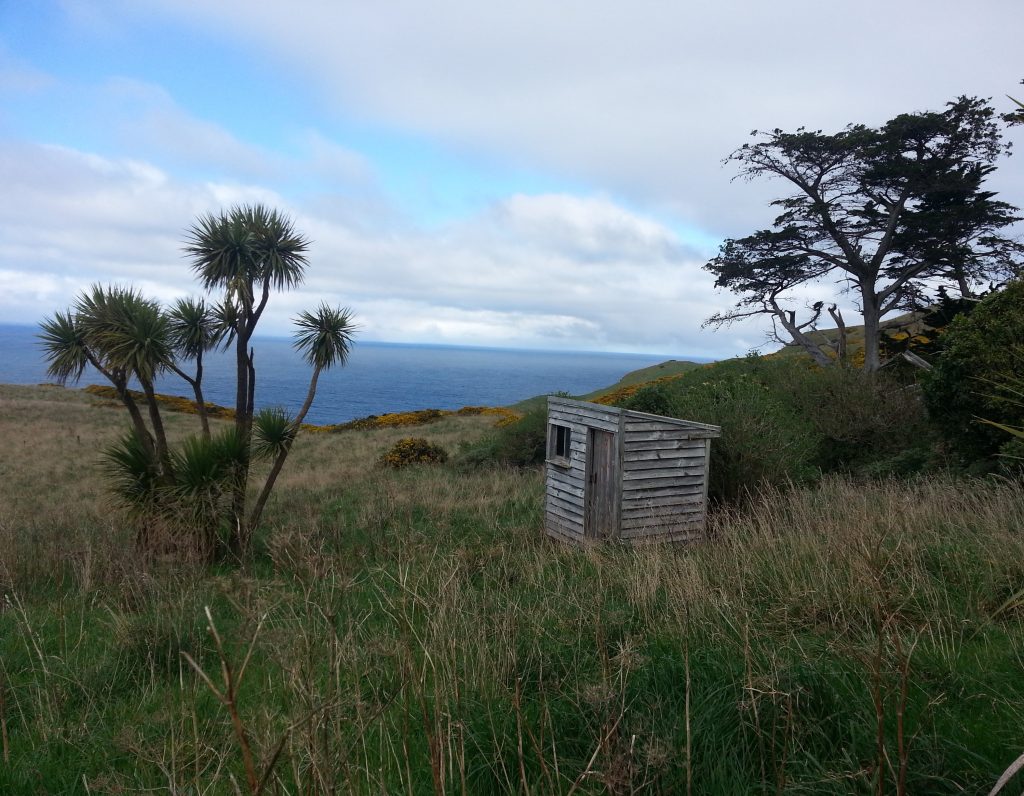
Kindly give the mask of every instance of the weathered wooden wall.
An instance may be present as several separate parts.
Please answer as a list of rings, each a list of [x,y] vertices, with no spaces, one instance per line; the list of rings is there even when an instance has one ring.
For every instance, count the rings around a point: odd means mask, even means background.
[[[688,539],[700,536],[705,524],[711,438],[720,435],[717,427],[553,397],[549,401],[549,422],[571,428],[571,455],[565,467],[547,463],[546,526],[550,536],[578,542],[586,537],[588,456],[587,446],[590,428],[615,434],[615,461],[612,467],[616,493],[612,515],[606,525],[609,537],[631,542]]]
[[[699,535],[705,521],[707,459],[711,440],[697,437],[687,429],[662,422],[637,418],[627,414],[625,420],[624,457],[622,479],[621,539],[632,539],[657,537],[684,538]]]
[[[550,398],[549,403],[548,422],[566,426],[571,429],[569,467],[560,467],[549,463],[546,467],[546,525],[550,535],[578,542],[584,538],[585,495],[586,477],[586,451],[589,429],[594,428],[619,434],[619,412],[613,408],[582,406],[577,402],[566,403]]]

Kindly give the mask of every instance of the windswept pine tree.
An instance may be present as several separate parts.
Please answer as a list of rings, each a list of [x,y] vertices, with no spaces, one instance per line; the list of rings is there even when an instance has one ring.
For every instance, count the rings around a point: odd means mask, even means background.
[[[733,310],[712,316],[707,323],[718,326],[749,316],[767,315],[823,365],[829,361],[804,330],[814,328],[825,302],[814,304],[810,321],[798,319],[797,290],[813,283],[831,282],[837,292],[852,291],[859,301],[864,327],[864,370],[871,372],[879,367],[880,320],[890,312],[917,308],[931,302],[939,285],[952,286],[966,297],[991,280],[1004,280],[1020,271],[1024,246],[1002,233],[1020,218],[1017,208],[1000,200],[983,185],[1006,150],[994,110],[985,99],[960,97],[943,111],[901,114],[877,128],[854,124],[835,134],[807,130],[755,132],[756,142],[744,144],[726,160],[739,165],[742,178],[781,177],[794,191],[770,203],[781,211],[770,227],[722,244],[719,254],[704,267],[716,276],[716,284],[741,296]]]

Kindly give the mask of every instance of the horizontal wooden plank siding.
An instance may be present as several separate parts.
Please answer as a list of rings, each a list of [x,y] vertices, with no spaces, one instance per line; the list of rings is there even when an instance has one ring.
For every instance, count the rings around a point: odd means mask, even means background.
[[[560,514],[573,521],[582,521],[583,511],[578,501],[564,498],[554,493],[549,493],[548,498],[548,509]]]
[[[658,497],[649,497],[645,499],[636,499],[628,501],[623,501],[622,512],[622,518],[632,518],[646,516],[658,513],[663,509],[671,511],[682,510],[690,506],[703,506],[704,501],[702,493],[693,494],[669,495]]]
[[[557,539],[570,542],[580,542],[583,538],[582,531],[578,532],[574,527],[567,525],[555,517],[549,515],[546,524],[546,530],[549,535]]]
[[[629,444],[626,448],[627,453],[633,453],[637,451],[703,451],[703,439],[680,439],[678,435],[660,432],[656,436],[645,431],[638,434],[632,439],[626,438]]]
[[[546,495],[545,510],[548,533],[555,538],[583,541],[588,505],[587,486],[587,445],[595,430],[615,434],[616,454],[613,535],[630,543],[679,540],[699,538],[705,523],[707,484],[710,440],[720,435],[717,427],[551,396],[548,400],[549,423],[565,426],[571,429],[565,458],[549,461],[546,470]],[[601,505],[600,516],[607,517],[608,507]]]
[[[669,484],[655,489],[639,483],[639,481],[632,481],[637,489],[623,493],[623,504],[628,503],[632,500],[643,500],[647,498],[662,498],[671,495],[699,495],[703,493],[703,486],[699,485],[695,485],[691,487],[681,487],[673,484]]]
[[[695,473],[692,469],[688,468],[674,472],[670,470],[640,470],[636,472],[623,472],[623,489],[627,491],[633,491],[645,489],[663,489],[671,484],[680,487],[703,487],[703,471],[698,469]]]
[[[629,462],[671,461],[678,459],[691,459],[703,463],[704,457],[703,446],[693,449],[674,446],[666,449],[648,448],[634,445],[628,448],[624,454],[624,461]]]
[[[703,511],[699,510],[678,514],[663,515],[621,520],[622,535],[638,532],[644,529],[651,529],[684,525],[691,526],[695,525],[702,526],[704,521]]]
[[[704,532],[702,527],[684,528],[665,530],[637,535],[625,536],[621,538],[623,542],[632,545],[667,543],[696,542],[701,541],[704,537]]]

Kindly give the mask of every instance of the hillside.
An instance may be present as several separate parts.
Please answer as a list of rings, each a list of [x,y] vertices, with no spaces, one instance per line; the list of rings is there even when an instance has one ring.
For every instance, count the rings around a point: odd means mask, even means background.
[[[669,360],[665,362],[653,365],[627,373],[616,383],[576,397],[582,400],[594,401],[611,393],[617,393],[627,388],[636,387],[663,378],[676,376],[694,369],[700,367],[700,363],[685,361]],[[542,395],[526,399],[510,406],[514,411],[525,412],[545,406],[546,396]]]
[[[88,393],[54,388],[0,387],[0,570],[0,723],[3,733],[0,793],[237,792],[248,779],[244,741],[255,773],[279,793],[664,793],[873,792],[880,777],[892,784],[901,770],[909,793],[985,793],[1024,746],[1024,627],[1018,590],[1024,579],[1023,490],[1012,480],[964,487],[941,473],[912,482],[829,478],[807,488],[766,489],[757,502],[714,515],[708,544],[676,548],[565,547],[543,537],[542,472],[534,468],[424,466],[395,471],[375,463],[407,431],[387,428],[301,435],[271,503],[252,561],[196,568],[170,558],[140,559],[134,548],[132,522],[110,504],[96,454],[120,433],[124,419]],[[451,414],[415,432],[452,451],[489,433],[494,417]],[[194,417],[168,416],[169,433],[178,440],[192,429]],[[242,683],[236,692],[223,690],[225,670]]]

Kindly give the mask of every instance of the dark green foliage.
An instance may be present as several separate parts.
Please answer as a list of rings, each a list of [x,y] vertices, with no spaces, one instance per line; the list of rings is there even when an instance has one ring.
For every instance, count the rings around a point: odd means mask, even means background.
[[[913,472],[920,468],[912,462],[924,463],[929,458],[932,439],[928,432],[922,404],[916,386],[884,373],[870,374],[845,368],[812,368],[797,362],[781,362],[771,366],[778,369],[770,375],[766,371],[764,379],[798,414],[817,438],[814,465],[823,472],[862,471],[875,474]]]
[[[328,369],[336,365],[344,366],[350,353],[354,335],[358,327],[354,324],[352,311],[347,308],[336,308],[322,302],[315,312],[302,311],[295,320],[297,330],[294,335],[294,346],[313,367],[319,369]]]
[[[152,504],[159,485],[159,475],[152,449],[146,447],[134,429],[129,431],[117,442],[104,451],[101,458],[101,467],[108,480],[112,493],[120,503],[134,513],[142,513]]]
[[[398,469],[415,464],[444,464],[448,459],[448,454],[441,446],[434,444],[423,438],[410,438],[401,439],[387,452],[382,456],[380,461],[382,465]]]
[[[939,287],[936,303],[921,314],[919,319],[921,328],[913,334],[895,335],[889,329],[880,336],[881,351],[885,360],[892,359],[909,350],[929,362],[942,348],[942,335],[952,321],[961,316],[969,315],[978,302],[978,298],[988,294],[984,292],[975,298],[955,297],[950,296],[944,287]]]
[[[530,410],[517,420],[492,432],[479,442],[461,452],[458,459],[458,465],[468,467],[497,464],[502,466],[521,467],[537,466],[543,464],[546,453],[547,406]]]
[[[193,262],[193,269],[205,288],[211,290],[226,288],[230,297],[249,310],[258,298],[257,291],[265,285],[280,290],[296,287],[302,282],[307,263],[308,239],[296,230],[292,220],[278,211],[259,205],[235,206],[225,213],[202,215],[188,231],[189,238],[185,250]]]
[[[671,417],[682,417],[683,407],[679,390],[663,383],[656,383],[641,388],[632,396],[621,404],[624,408],[656,415]]]
[[[854,124],[835,134],[807,130],[756,132],[757,141],[743,145],[730,156],[746,178],[782,177],[795,193],[771,202],[780,211],[771,229],[757,231],[746,237],[724,241],[719,254],[704,267],[716,276],[716,284],[741,296],[734,310],[708,319],[715,326],[753,315],[767,315],[822,364],[827,364],[813,339],[802,331],[813,328],[822,310],[819,302],[810,320],[800,321],[792,308],[794,287],[828,278],[858,293],[864,318],[865,371],[878,369],[879,322],[888,312],[919,306],[938,284],[947,284],[967,296],[989,280],[1006,278],[1018,272],[1024,245],[1000,233],[1018,219],[1017,208],[999,200],[982,186],[1004,149],[993,109],[985,99],[960,97],[940,112],[901,114],[876,129]]]
[[[175,481],[174,494],[183,507],[192,502],[211,502],[222,496],[229,488],[235,473],[245,460],[247,454],[246,449],[234,428],[225,428],[210,437],[192,437],[186,440],[173,456]]]
[[[763,486],[805,481],[814,476],[815,436],[803,418],[784,402],[781,395],[748,373],[740,372],[698,380],[684,379],[685,387],[652,386],[641,390],[624,404],[625,408],[657,413],[722,426],[722,437],[713,441],[709,493],[712,499],[734,501]]]
[[[965,464],[994,464],[992,457],[1012,438],[1004,430],[979,421],[983,419],[1010,426],[1021,426],[1024,422],[1024,407],[1007,387],[1024,371],[1024,281],[1016,280],[1000,291],[989,295],[979,303],[969,316],[957,318],[942,337],[942,350],[936,358],[934,370],[924,379],[923,386],[928,411],[940,434]]]
[[[76,314],[88,346],[108,369],[121,369],[136,376],[144,385],[151,382],[174,362],[174,349],[168,319],[157,301],[146,298],[133,288],[94,286],[91,291],[81,295],[76,304]]]
[[[88,363],[88,347],[85,340],[84,330],[74,314],[70,312],[57,312],[52,319],[42,321],[40,338],[45,358],[48,364],[47,375],[63,385],[70,381],[75,382],[80,378]]]
[[[182,357],[191,360],[200,359],[203,353],[212,349],[218,344],[225,329],[221,324],[214,310],[201,299],[189,297],[177,300],[167,312],[168,326],[172,343]]]
[[[703,367],[669,383],[647,386],[621,404],[626,408],[722,426],[722,437],[713,441],[709,492],[715,499],[731,501],[762,486],[804,482],[830,472],[851,471],[874,475],[916,473],[929,462],[931,441],[924,423],[921,404],[913,388],[882,376],[841,368],[820,368],[800,359],[748,357]]]
[[[226,428],[210,436],[197,436],[186,439],[180,447],[171,453],[168,471],[161,471],[152,451],[146,448],[133,430],[102,453],[102,465],[115,499],[139,524],[139,542],[151,540],[153,528],[159,526],[162,536],[161,543],[165,549],[171,548],[208,558],[215,553],[216,538],[230,517],[229,496],[248,451],[234,428]]]
[[[272,459],[288,449],[293,442],[298,430],[293,418],[283,408],[275,407],[261,410],[254,418],[253,429],[253,455],[258,458]]]

